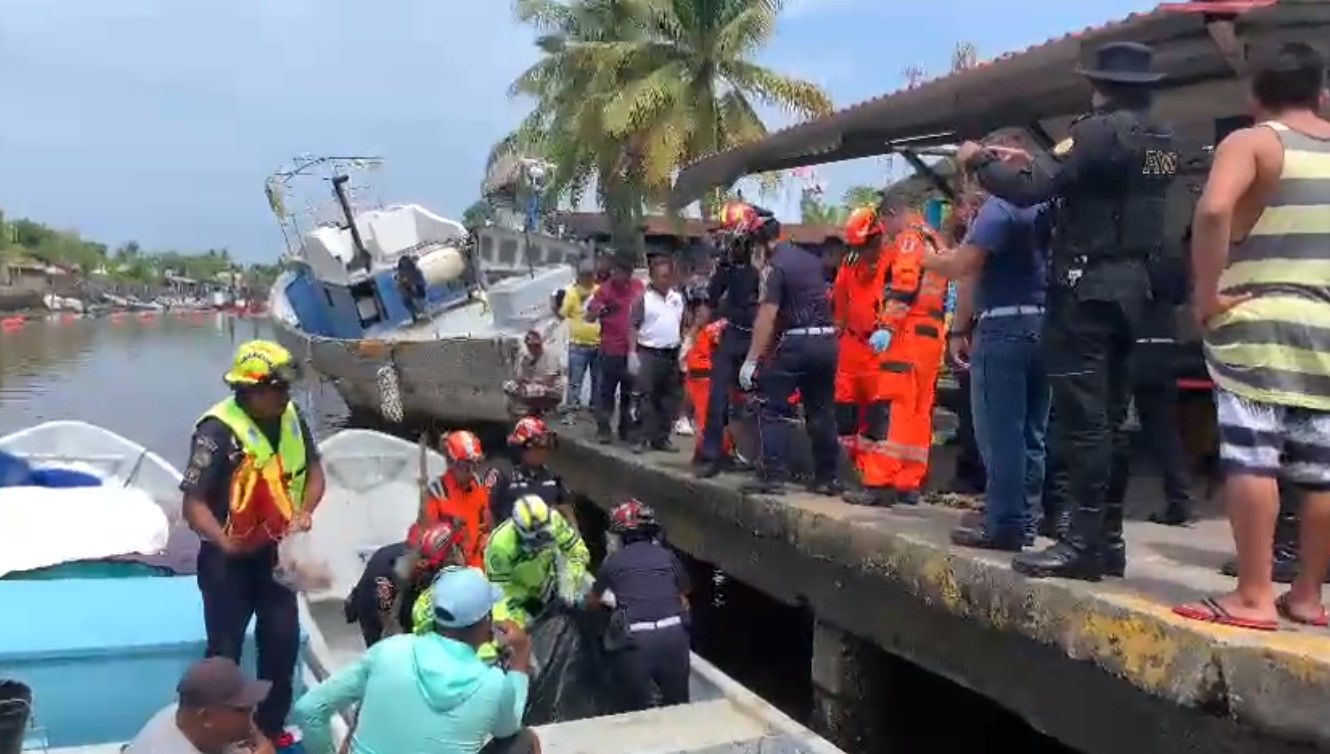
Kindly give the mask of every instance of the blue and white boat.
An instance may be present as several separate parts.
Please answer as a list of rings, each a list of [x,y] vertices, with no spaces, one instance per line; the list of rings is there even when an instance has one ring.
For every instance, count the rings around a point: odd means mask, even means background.
[[[0,575],[0,680],[17,680],[31,689],[32,703],[23,750],[80,754],[115,754],[154,713],[173,701],[176,683],[190,663],[204,655],[205,639],[201,601],[192,571],[192,550],[198,546],[180,516],[179,472],[156,454],[109,431],[79,422],[52,422],[0,438],[0,448],[40,468],[72,467],[99,477],[102,491],[133,488],[157,503],[172,536],[165,552],[133,553],[64,562],[33,571]],[[296,693],[357,658],[365,650],[358,627],[345,621],[341,603],[375,549],[399,540],[416,513],[422,457],[418,446],[390,435],[364,430],[345,430],[319,443],[329,488],[318,512],[308,548],[324,558],[332,577],[329,589],[300,596],[301,650]],[[692,656],[692,704],[541,726],[536,729],[546,753],[655,754],[781,752],[789,754],[844,754],[699,657]],[[424,473],[441,474],[445,460],[429,450],[423,456]],[[0,750],[5,750],[4,715],[15,708],[0,701]],[[252,674],[254,649],[251,627],[243,663]],[[335,735],[347,735],[346,720],[333,720]],[[8,525],[5,498],[0,496],[0,526]]]
[[[519,354],[523,334],[531,328],[553,333],[555,320],[549,302],[552,294],[573,281],[569,263],[583,252],[576,244],[492,226],[471,239],[464,227],[417,204],[377,205],[360,200],[364,193],[351,186],[350,175],[363,164],[378,164],[373,158],[305,158],[269,179],[268,196],[287,240],[286,271],[275,282],[268,305],[279,341],[316,373],[332,382],[349,407],[399,421],[406,415],[454,422],[507,421],[506,398],[501,388]],[[333,201],[312,202],[304,218],[287,209],[286,194],[300,179],[324,170],[332,171]]]

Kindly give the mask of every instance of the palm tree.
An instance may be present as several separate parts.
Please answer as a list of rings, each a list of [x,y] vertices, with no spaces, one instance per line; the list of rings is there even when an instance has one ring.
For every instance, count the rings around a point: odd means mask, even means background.
[[[868,206],[875,207],[881,201],[882,189],[865,185],[853,185],[846,190],[842,198],[843,205],[850,209]]]
[[[536,104],[527,119],[496,148],[495,157],[517,150],[538,150],[557,167],[551,189],[576,201],[594,181],[599,198],[613,222],[617,243],[641,244],[636,228],[645,204],[662,201],[678,168],[704,156],[765,136],[768,131],[753,107],[756,102],[783,107],[798,116],[813,117],[830,113],[832,103],[815,84],[776,73],[751,61],[753,54],[771,39],[782,0],[517,0],[517,16],[546,33],[537,43],[546,55],[513,83],[511,94],[532,96]],[[719,191],[710,203],[719,203]]]

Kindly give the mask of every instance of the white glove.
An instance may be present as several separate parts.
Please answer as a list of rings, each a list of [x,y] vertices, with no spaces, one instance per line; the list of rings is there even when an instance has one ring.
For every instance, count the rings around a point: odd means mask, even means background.
[[[754,385],[754,377],[756,372],[757,366],[756,362],[749,360],[745,360],[739,372],[739,384],[742,389],[746,391],[752,390]]]

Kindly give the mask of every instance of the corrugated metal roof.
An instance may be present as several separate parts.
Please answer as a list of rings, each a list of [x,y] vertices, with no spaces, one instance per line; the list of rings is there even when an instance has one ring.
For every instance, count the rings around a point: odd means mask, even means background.
[[[1230,0],[1218,2],[1171,3],[1095,27],[1089,27],[984,61],[971,68],[941,76],[917,86],[899,89],[843,109],[823,119],[797,124],[772,133],[762,140],[699,160],[680,173],[671,205],[684,206],[713,186],[728,185],[742,175],[887,153],[890,141],[908,139],[917,147],[982,135],[985,128],[1028,123],[1085,109],[1088,104],[1089,86],[1074,70],[1087,47],[1127,39],[1155,44],[1185,38],[1209,42],[1205,22],[1215,15],[1233,16],[1279,4],[1279,0]],[[1175,60],[1157,60],[1161,69],[1184,78],[1197,77],[1201,63],[1221,71],[1226,64],[1216,52],[1212,60],[1198,61],[1194,50]]]

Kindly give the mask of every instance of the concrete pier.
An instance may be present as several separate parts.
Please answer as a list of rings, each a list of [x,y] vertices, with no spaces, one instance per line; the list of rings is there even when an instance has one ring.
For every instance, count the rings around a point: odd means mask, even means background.
[[[892,690],[888,679],[865,677],[863,654],[880,648],[991,697],[1049,735],[1085,752],[1264,752],[1330,750],[1330,632],[1287,624],[1273,634],[1189,622],[1170,613],[1173,603],[1233,587],[1217,570],[1233,548],[1225,521],[1211,519],[1181,530],[1142,522],[1128,522],[1128,578],[1093,584],[1063,580],[1029,580],[1011,571],[1007,555],[954,547],[947,538],[959,512],[929,506],[868,509],[801,492],[777,498],[740,494],[740,474],[699,481],[692,476],[687,452],[635,455],[621,445],[599,446],[585,426],[563,431],[552,461],[574,490],[606,507],[631,494],[655,506],[673,545],[785,603],[807,606],[817,621],[811,672],[818,692],[814,720],[846,751],[874,752],[874,713]]]

